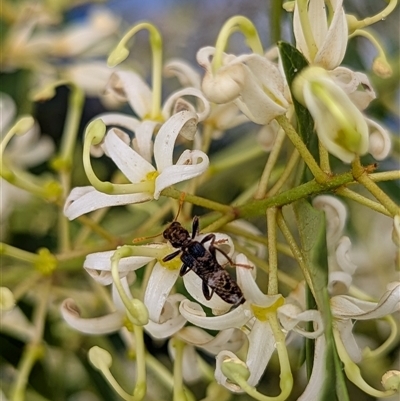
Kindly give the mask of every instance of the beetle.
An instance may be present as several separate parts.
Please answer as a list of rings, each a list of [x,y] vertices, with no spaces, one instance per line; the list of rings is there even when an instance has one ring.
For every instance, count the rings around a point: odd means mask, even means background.
[[[231,260],[226,253],[214,245],[215,239],[215,234],[207,234],[200,242],[194,239],[199,232],[199,218],[195,216],[192,223],[192,235],[177,221],[172,222],[163,232],[163,237],[170,242],[173,247],[178,249],[174,252],[164,257],[162,261],[166,262],[172,260],[180,254],[180,258],[183,264],[180,270],[180,276],[183,276],[191,270],[202,279],[202,290],[205,298],[209,301],[214,293],[218,295],[226,302],[235,305],[245,302],[243,294],[240,288],[236,282],[222,266],[218,262],[216,258],[216,250],[224,255],[231,264],[233,264]],[[203,244],[210,242],[208,249]]]

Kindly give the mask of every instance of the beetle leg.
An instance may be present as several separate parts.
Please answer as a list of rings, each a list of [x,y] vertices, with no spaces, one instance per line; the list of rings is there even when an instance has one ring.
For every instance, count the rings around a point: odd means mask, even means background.
[[[202,281],[202,288],[203,294],[206,299],[206,300],[210,300],[214,292],[214,291],[212,288],[210,292],[210,289],[205,281]]]

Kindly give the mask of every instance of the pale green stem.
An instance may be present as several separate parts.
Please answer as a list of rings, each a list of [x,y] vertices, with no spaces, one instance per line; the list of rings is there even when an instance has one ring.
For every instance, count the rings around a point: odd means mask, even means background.
[[[124,36],[109,57],[109,64],[113,66],[117,65],[127,57],[129,53],[127,46],[127,42],[138,32],[144,29],[148,30],[150,38],[150,44],[152,52],[152,107],[150,116],[147,117],[153,120],[159,120],[161,116],[162,78],[162,39],[160,33],[154,25],[148,22],[141,22],[131,28]]]
[[[273,147],[270,153],[266,164],[265,165],[264,170],[260,179],[259,185],[256,192],[254,196],[255,199],[260,199],[264,198],[267,191],[268,185],[270,179],[271,173],[275,166],[282,148],[283,143],[286,137],[286,133],[283,129],[279,129],[276,139],[275,139]]]
[[[101,226],[98,223],[88,216],[82,215],[77,218],[77,222],[78,221],[82,224],[90,229],[90,230],[106,240],[110,243],[112,244],[116,244],[120,241],[116,237]],[[74,248],[78,244],[79,244],[76,240],[74,243]]]
[[[340,359],[344,365],[344,370],[346,375],[348,379],[358,387],[365,393],[377,398],[383,398],[395,394],[395,391],[391,390],[384,391],[380,391],[368,385],[362,377],[359,367],[352,361],[346,350],[344,346],[338,330],[334,328],[333,331],[337,351]]]
[[[80,230],[76,236],[75,235],[74,242],[72,248],[74,249],[82,244],[84,244],[87,239],[93,230],[91,225],[98,226],[100,221],[102,220],[105,215],[110,209],[106,207],[95,211],[91,214],[89,219],[89,224],[87,225],[82,221],[81,221],[84,225]],[[111,240],[112,236],[110,233],[107,233],[106,237]]]
[[[267,193],[267,197],[271,197],[277,194],[287,181],[290,175],[297,164],[300,157],[300,155],[296,148],[294,149],[290,158],[288,162],[285,166],[285,168],[283,172],[276,183],[273,186]]]
[[[173,340],[173,345],[175,349],[174,372],[173,401],[186,401],[186,397],[184,392],[183,383],[183,354],[185,343],[175,337]]]
[[[18,371],[17,378],[11,390],[11,401],[24,401],[26,389],[30,373],[36,361],[42,357],[44,352],[42,344],[44,327],[45,323],[49,297],[51,286],[51,280],[46,280],[43,285],[44,287],[42,291],[38,292],[39,298],[38,302],[35,307],[32,319],[35,329],[34,335],[30,343],[24,349],[22,357],[18,365]]]
[[[296,7],[298,7],[299,11],[300,22],[302,30],[307,46],[309,53],[310,59],[313,61],[318,51],[318,49],[311,29],[308,12],[308,4],[309,0],[296,0]]]
[[[4,243],[0,243],[0,255],[4,255],[23,261],[33,264],[35,264],[39,259],[38,255],[12,246]]]
[[[388,321],[390,328],[390,334],[386,341],[377,348],[372,350],[368,347],[363,350],[363,357],[369,359],[380,359],[385,356],[394,348],[395,348],[398,343],[399,334],[398,325],[392,315],[387,315],[384,319]]]
[[[380,57],[386,61],[387,63],[385,52],[382,46],[374,35],[369,32],[365,30],[360,29],[356,29],[350,36],[349,34],[349,39],[355,37],[355,36],[359,36],[363,37],[367,39],[373,44],[376,49],[378,53],[378,57]]]
[[[66,120],[64,126],[59,156],[53,161],[53,166],[58,171],[59,179],[63,189],[63,204],[70,191],[71,181],[71,171],[78,132],[83,109],[83,105],[85,97],[83,90],[73,84],[70,84],[70,92],[68,104],[68,110]],[[65,216],[62,207],[59,208],[58,229],[58,247],[60,252],[66,252],[71,249],[70,236],[70,226],[68,220]]]
[[[315,292],[309,270],[307,265],[304,259],[303,255],[287,225],[281,211],[279,211],[277,215],[277,222],[280,229],[285,238],[288,243],[293,255],[298,263],[301,269],[306,282],[310,289],[315,299]]]
[[[354,178],[368,190],[388,211],[393,216],[400,213],[400,208],[390,199],[388,195],[377,186],[369,177],[363,166],[362,166],[358,157],[352,162],[352,169]]]
[[[281,21],[283,8],[282,7],[283,0],[273,0],[269,3],[271,3],[270,22],[270,34],[271,42],[274,44],[278,42],[281,38],[281,29],[282,23]]]
[[[319,166],[301,138],[295,130],[285,115],[276,117],[276,120],[283,129],[293,144],[299,152],[301,157],[307,165],[318,183],[322,183],[327,181],[329,177],[323,172]]]
[[[172,391],[174,383],[173,378],[169,370],[157,359],[153,356],[147,352],[146,357],[146,364],[148,367],[155,375],[166,387]],[[185,394],[188,401],[197,401],[193,395],[185,385],[184,388]]]
[[[182,192],[175,189],[171,187],[164,189],[161,193],[161,195],[172,198],[176,199],[180,199],[184,193],[184,201],[191,203],[195,205],[204,207],[211,210],[218,211],[222,213],[226,213],[229,214],[233,213],[234,209],[233,207],[229,206],[200,197]]]
[[[277,208],[269,208],[266,213],[267,217],[268,243],[269,278],[268,283],[268,295],[274,295],[278,294],[278,278],[277,274],[278,268],[278,258],[277,251],[276,224]]]
[[[352,31],[356,29],[364,28],[365,27],[386,19],[389,14],[394,10],[397,5],[397,0],[389,0],[388,4],[382,11],[371,17],[368,17],[362,20],[351,20],[351,25],[349,26],[349,30]]]
[[[318,141],[318,145],[320,161],[320,166],[323,171],[327,174],[331,174],[331,171],[329,157],[329,153],[327,150],[320,141]]]
[[[379,203],[365,197],[345,187],[342,187],[337,189],[336,194],[343,196],[349,199],[351,199],[357,202],[358,203],[368,207],[373,210],[383,214],[391,217],[391,215],[385,207]]]
[[[400,170],[395,170],[393,171],[388,171],[370,174],[369,177],[372,181],[377,182],[395,180],[400,180]]]
[[[136,359],[137,375],[136,384],[133,392],[133,396],[135,400],[143,400],[146,394],[147,387],[146,374],[146,362],[145,358],[146,352],[146,348],[144,343],[144,339],[143,326],[134,325],[134,331],[136,343]]]
[[[13,292],[14,298],[17,301],[22,298],[25,294],[33,288],[37,286],[39,281],[43,279],[43,275],[36,271],[33,271],[28,274],[24,274],[24,278],[21,282],[21,273],[19,273],[20,280],[19,281],[17,285],[13,288]]]
[[[215,48],[215,53],[212,62],[212,69],[214,73],[222,66],[222,58],[229,39],[233,32],[240,31],[245,36],[246,42],[250,49],[256,54],[263,55],[264,51],[257,31],[253,23],[248,18],[241,16],[235,16],[226,21],[221,29],[218,36]]]

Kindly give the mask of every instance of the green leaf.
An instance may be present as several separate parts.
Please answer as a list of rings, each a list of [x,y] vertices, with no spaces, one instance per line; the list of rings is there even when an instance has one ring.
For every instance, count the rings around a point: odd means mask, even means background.
[[[290,90],[294,79],[301,70],[308,66],[308,62],[300,52],[294,47],[288,43],[284,42],[278,42],[278,46],[285,74]],[[314,124],[313,120],[308,110],[302,105],[292,96],[298,124],[297,130],[309,149],[311,143]]]
[[[308,303],[307,308],[314,308],[316,305],[322,316],[325,329],[326,348],[325,355],[325,361],[326,377],[322,393],[319,397],[319,401],[331,401],[336,399],[343,401],[349,400],[345,383],[345,379],[339,357],[337,353],[332,331],[332,319],[329,296],[327,289],[328,281],[328,266],[325,217],[324,212],[314,209],[308,201],[303,199],[293,204],[299,232],[302,251],[304,258],[309,270],[315,293],[315,301],[311,295],[307,298]],[[306,350],[307,356],[307,364],[312,363],[311,353],[312,348],[309,343]]]

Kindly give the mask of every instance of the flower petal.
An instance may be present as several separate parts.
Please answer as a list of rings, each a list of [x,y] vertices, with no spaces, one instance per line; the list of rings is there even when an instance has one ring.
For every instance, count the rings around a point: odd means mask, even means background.
[[[143,202],[150,200],[154,197],[147,193],[143,193],[116,195],[109,195],[98,191],[93,187],[87,186],[85,187],[77,187],[72,190],[67,199],[64,208],[64,214],[70,221],[82,215],[104,207],[118,206]]]
[[[215,330],[221,330],[235,327],[239,328],[247,322],[252,317],[252,313],[242,305],[240,305],[236,308],[225,314],[220,316],[207,317],[200,305],[189,300],[185,300],[181,302],[179,309],[182,315],[190,322],[195,325],[206,329]]]
[[[219,353],[216,357],[216,361],[215,378],[217,383],[225,387],[232,392],[239,393],[243,393],[241,387],[229,380],[227,378],[223,373],[221,367],[223,363],[226,359],[233,360],[237,361],[239,363],[244,364],[232,351],[224,350]]]
[[[162,190],[172,185],[198,176],[205,172],[209,165],[209,160],[207,155],[201,151],[197,150],[189,151],[191,150],[185,150],[178,160],[176,165],[172,165],[165,167],[161,173],[156,179],[155,184],[154,199],[158,199]]]
[[[117,71],[112,74],[106,90],[111,92],[116,96],[118,100],[128,101],[133,111],[142,119],[148,114],[150,113],[152,105],[152,94],[150,89],[146,82],[137,74],[131,71]]]
[[[326,357],[326,343],[325,336],[323,335],[317,338],[315,343],[314,354],[313,369],[306,388],[302,394],[297,401],[302,401],[317,400],[321,393],[325,380],[327,372],[325,365]]]
[[[90,318],[86,319],[81,317],[79,309],[73,299],[69,298],[64,301],[61,305],[61,313],[66,322],[72,327],[77,330],[84,333],[97,335],[102,334],[107,334],[112,333],[118,330],[123,326],[124,314],[118,311],[109,314],[98,318]]]
[[[382,296],[378,303],[365,301],[348,296],[336,296],[331,299],[331,307],[333,316],[340,319],[351,319],[364,320],[380,318],[400,310],[400,283],[395,283],[393,287]]]
[[[144,302],[149,312],[149,316],[152,321],[158,323],[160,322],[161,313],[169,294],[179,275],[179,270],[170,270],[163,267],[160,263],[156,263],[150,276],[146,289],[144,297]]]
[[[206,119],[210,113],[210,103],[205,97],[200,89],[192,88],[184,88],[170,95],[163,105],[162,114],[166,119],[172,114],[171,111],[173,109],[175,102],[184,96],[192,96],[198,98],[202,102],[202,106],[200,111],[196,112],[198,121],[202,121]],[[189,137],[183,135],[188,139],[193,139],[193,136]]]
[[[215,355],[223,350],[237,351],[241,348],[245,340],[245,336],[243,332],[234,328],[222,330],[214,337],[205,331],[197,327],[189,326],[180,330],[176,335],[178,338],[182,339],[185,343],[190,344],[202,349],[211,355]]]
[[[197,115],[193,112],[185,110],[172,115],[163,125],[158,133],[154,142],[154,156],[158,171],[161,172],[166,168],[173,165],[173,153],[177,137],[183,128],[190,128],[193,133],[193,137],[196,131],[197,123]]]
[[[153,143],[152,139],[156,128],[159,124],[158,122],[149,120],[143,120],[135,132],[135,137],[132,141],[132,145],[135,151],[140,154],[143,158],[149,162],[153,161],[152,160],[153,152]]]
[[[375,159],[379,161],[383,160],[390,154],[391,148],[391,139],[387,130],[375,121],[371,119],[366,118],[366,121],[370,129],[369,142],[369,147],[368,151]]]
[[[337,245],[336,252],[336,256],[337,262],[343,271],[349,273],[347,274],[353,275],[357,269],[357,265],[352,262],[350,254],[352,244],[348,236],[343,236],[339,241]]]
[[[345,205],[337,198],[333,196],[327,195],[319,195],[313,199],[312,204],[314,208],[324,211],[327,226],[326,231],[326,238],[328,246],[331,247],[335,245],[342,234],[343,230],[345,226],[347,215],[347,211]]]
[[[252,386],[256,386],[264,372],[275,349],[275,339],[269,323],[256,320],[252,329],[248,336],[249,342],[249,346],[246,359],[246,364],[250,372],[250,376],[248,379],[248,383]],[[259,353],[261,349],[263,353]]]
[[[199,73],[188,63],[182,59],[170,59],[165,63],[163,71],[165,76],[170,77],[177,77],[180,83],[184,87],[192,87],[200,89],[201,81],[201,77]]]
[[[181,330],[186,323],[186,319],[179,313],[179,304],[182,300],[187,299],[181,294],[175,294],[168,296],[163,306],[163,308],[159,318],[159,322],[154,321],[150,319],[148,323],[145,327],[145,329],[152,337],[157,339],[168,338],[172,336],[176,333]]]
[[[126,145],[126,143],[119,138],[115,129],[111,129],[105,137],[103,147],[105,151],[125,176],[133,183],[137,183],[146,179],[147,174],[154,172],[155,170],[153,166],[139,154],[130,147]]]
[[[114,254],[115,250],[109,251],[88,254],[85,260],[83,266],[94,279],[104,285],[111,284],[112,280],[111,271],[111,258]],[[124,258],[119,261],[118,270],[121,278],[126,276],[130,272],[138,269],[153,260],[155,258],[144,256],[133,256]]]
[[[0,122],[0,135],[4,135],[6,131],[10,126],[15,117],[16,111],[16,107],[15,103],[11,97],[5,93],[0,92],[0,113],[1,117]]]
[[[198,362],[198,355],[194,347],[190,345],[185,345],[183,351],[182,368],[182,372],[183,378],[185,382],[190,384],[200,380],[203,376],[200,365]],[[168,351],[171,359],[175,361],[175,349],[173,341],[168,341]]]

